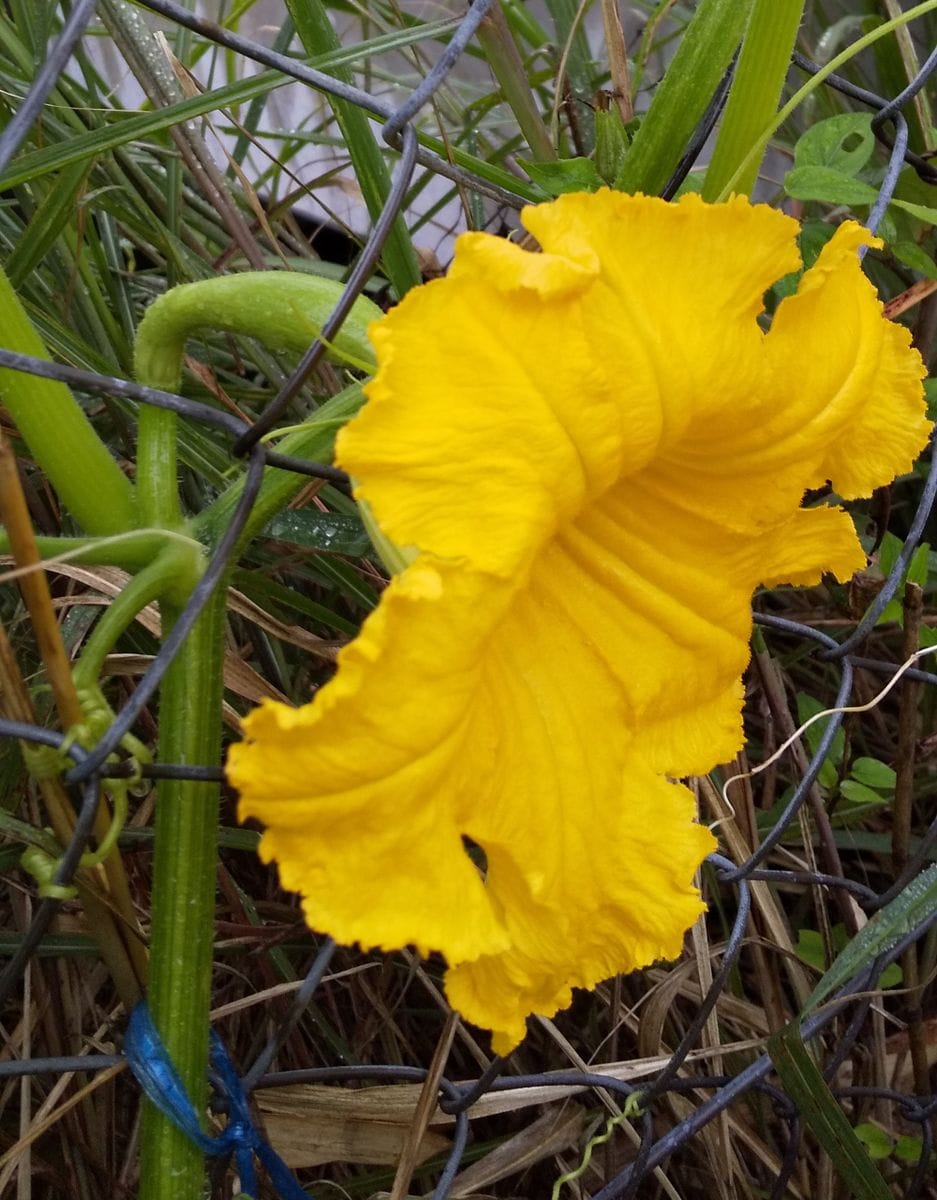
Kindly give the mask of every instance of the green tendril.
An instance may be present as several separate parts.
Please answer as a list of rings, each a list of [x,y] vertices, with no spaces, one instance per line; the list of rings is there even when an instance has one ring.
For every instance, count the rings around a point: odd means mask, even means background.
[[[609,1141],[616,1128],[623,1123],[641,1115],[643,1110],[641,1105],[642,1093],[636,1092],[627,1097],[621,1113],[610,1117],[606,1122],[602,1132],[593,1136],[586,1144],[578,1167],[558,1177],[553,1186],[550,1200],[558,1200],[563,1185],[573,1182],[582,1176],[588,1168],[595,1149]]]
[[[75,887],[56,884],[53,880],[62,858],[56,858],[35,845],[25,848],[20,858],[20,866],[29,873],[36,882],[38,895],[44,899],[48,898],[63,901],[74,899],[79,895]]]
[[[36,780],[51,779],[63,773],[71,764],[64,744],[59,747],[25,744],[21,746],[23,758],[30,777]]]

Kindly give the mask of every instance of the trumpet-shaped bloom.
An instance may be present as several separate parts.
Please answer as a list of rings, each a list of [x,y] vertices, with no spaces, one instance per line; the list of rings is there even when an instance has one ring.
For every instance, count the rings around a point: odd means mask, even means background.
[[[853,222],[842,224],[765,333],[759,321],[765,289],[799,266],[794,220],[740,198],[712,207],[690,195],[677,204],[605,191],[527,209],[522,217],[542,253],[477,233],[461,237],[449,277],[416,290],[370,330],[380,364],[363,409],[339,436],[338,456],[389,539],[419,551],[342,654],[336,676],[302,709],[266,702],[245,721],[246,741],[232,750],[228,773],[241,795],[241,813],[265,823],[261,854],[278,862],[284,886],[301,892],[309,925],[349,943],[444,953],[449,1000],[470,1020],[493,1030],[497,1051],[517,1044],[529,1012],[552,1013],[569,1001],[570,989],[680,953],[684,933],[703,908],[693,877],[715,839],[695,821],[691,792],[675,780],[729,759],[741,747],[741,674],[748,661],[752,591],[759,583],[814,583],[825,570],[844,580],[865,562],[850,518],[840,507],[801,508],[804,491],[830,481],[842,497],[862,496],[907,470],[927,439],[919,361],[905,330],[888,322],[857,260],[856,247],[875,240]]]

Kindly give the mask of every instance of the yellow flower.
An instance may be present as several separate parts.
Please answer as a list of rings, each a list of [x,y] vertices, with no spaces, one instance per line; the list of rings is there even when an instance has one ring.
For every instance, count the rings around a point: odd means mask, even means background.
[[[228,771],[241,796],[241,814],[265,823],[261,854],[278,862],[284,887],[301,892],[309,925],[348,943],[443,952],[449,1000],[467,1019],[491,1029],[500,1053],[520,1041],[529,1012],[551,1014],[569,1002],[570,990],[680,953],[684,933],[704,908],[692,879],[715,840],[694,819],[692,795],[676,779],[729,759],[741,746],[741,674],[748,661],[752,590],[760,583],[815,583],[825,570],[845,579],[865,562],[850,517],[839,507],[800,508],[803,492],[829,481],[842,497],[864,496],[910,466],[928,436],[921,387],[922,365],[904,329],[887,322],[855,252],[873,238],[853,222],[842,224],[765,334],[758,321],[765,289],[799,265],[794,220],[740,198],[712,207],[690,195],[677,204],[605,191],[530,208],[522,215],[542,254],[478,233],[461,237],[449,277],[416,290],[370,330],[380,364],[364,409],[339,437],[338,456],[390,540],[419,550],[341,656],[337,676],[303,709],[266,702],[245,721],[246,741],[232,750]],[[484,852],[484,877],[464,839]]]

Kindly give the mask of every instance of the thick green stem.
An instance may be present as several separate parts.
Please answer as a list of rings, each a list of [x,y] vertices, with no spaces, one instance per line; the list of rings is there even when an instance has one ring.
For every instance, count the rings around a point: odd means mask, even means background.
[[[198,1111],[205,1105],[218,809],[218,786],[184,781],[162,781],[158,793],[151,935],[152,965],[149,1000],[154,1021]],[[134,363],[140,382],[171,391],[178,390],[186,337],[199,329],[226,330],[256,337],[273,349],[302,353],[330,315],[341,288],[332,281],[282,271],[229,276],[174,288],[151,306],[139,326]],[[164,762],[212,766],[220,761],[224,602],[225,586],[221,583],[167,674],[161,690],[159,758]],[[141,1197],[145,1200],[198,1200],[204,1178],[201,1152],[154,1108],[146,1106],[142,1138]],[[322,408],[309,439],[294,435],[283,448],[299,454],[328,451],[338,423],[361,402],[357,387]],[[374,357],[366,338],[366,327],[381,311],[364,299],[359,300],[333,347],[335,353],[369,366]],[[271,514],[271,504],[280,508],[302,479],[285,471],[270,471],[261,501],[241,543]],[[195,528],[208,545],[216,544],[240,492],[235,485],[199,519]],[[164,637],[177,617],[181,597],[164,594],[165,571],[156,565],[135,599],[142,599],[147,588],[160,589]],[[88,668],[90,672],[112,633],[135,605],[130,604],[114,620],[114,629],[97,630]],[[151,482],[140,479],[141,499],[148,488],[147,506],[159,503]],[[181,593],[191,585],[192,564],[179,572]],[[166,484],[167,460],[155,463],[155,476]],[[163,553],[166,560],[185,549],[172,546]],[[153,449],[166,449],[165,429]]]
[[[145,524],[158,526],[173,530],[180,528],[183,522],[178,492],[177,418],[175,413],[149,405],[144,405],[138,410],[137,483],[141,517]]]
[[[90,535],[104,535],[122,532],[137,525],[134,489],[92,427],[67,386],[55,381],[11,370],[0,370],[0,396],[33,455],[70,513]],[[48,353],[5,274],[0,270],[0,335],[5,349],[47,360]]]
[[[224,330],[257,338],[271,349],[302,354],[321,331],[342,292],[342,285],[332,280],[290,272],[244,272],[171,288],[148,308],[138,329],[134,355],[136,377],[147,385],[174,392],[179,390],[186,338],[201,330]],[[138,488],[143,521],[175,530],[183,523],[178,505],[175,414],[147,406],[141,409],[138,451]],[[363,297],[358,299],[332,345],[332,356],[351,360],[366,367],[373,364],[373,353],[365,335],[368,324],[382,314],[375,304]]]
[[[166,779],[159,784],[156,817],[149,1003],[154,1022],[198,1112],[204,1111],[206,1099],[211,967],[212,963],[219,785]],[[160,704],[159,760],[166,762],[212,766],[220,762],[223,643],[225,588],[218,587],[163,681]],[[204,1192],[203,1153],[155,1108],[145,1104],[141,1146],[141,1200],[197,1200]],[[167,631],[179,614],[163,604],[163,629]]]
[[[138,379],[154,387],[174,392],[179,389],[185,340],[201,330],[227,331],[257,338],[269,349],[302,354],[322,329],[342,291],[341,284],[329,279],[286,271],[244,272],[174,287],[149,306],[139,326],[135,348],[135,371]],[[333,357],[344,357],[369,367],[375,362],[366,334],[368,325],[381,315],[381,310],[364,296],[358,299],[333,343]]]
[[[703,115],[739,44],[754,0],[701,0],[635,137],[615,184],[619,190],[659,194],[674,171],[696,126]]]
[[[744,160],[747,165],[734,181],[735,192],[750,194],[756,182],[761,156],[749,157],[750,152],[777,109],[803,13],[805,0],[755,0],[713,156],[707,172],[702,192],[703,198],[711,201],[719,195]]]
[[[367,116],[359,107],[347,101],[328,98],[354,168],[356,178],[372,220],[377,221],[390,190],[390,176],[382,151],[377,143]],[[323,4],[318,0],[287,0],[287,7],[303,45],[310,56],[328,54],[340,49],[340,43]],[[399,298],[422,281],[418,262],[404,218],[398,217],[385,244],[381,260],[386,273]],[[353,82],[351,71],[343,67],[333,68],[334,77],[348,83]]]

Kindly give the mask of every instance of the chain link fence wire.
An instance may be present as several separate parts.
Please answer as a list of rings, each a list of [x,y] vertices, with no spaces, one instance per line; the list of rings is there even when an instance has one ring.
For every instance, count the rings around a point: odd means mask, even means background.
[[[499,204],[518,210],[523,199],[420,146],[414,122],[466,48],[493,0],[474,0],[435,65],[401,105],[393,107],[360,90],[198,16],[171,0],[139,0],[141,6],[236,54],[284,73],[314,90],[353,103],[381,122],[384,140],[398,155],[392,187],[326,327],[253,425],[203,403],[130,382],[0,349],[0,367],[58,380],[84,393],[112,396],[165,408],[226,435],[233,458],[247,459],[244,487],[228,528],[183,613],[108,732],[88,751],[69,743],[64,736],[37,726],[0,719],[0,736],[58,748],[73,760],[65,779],[81,799],[74,834],[57,865],[53,883],[68,886],[84,851],[100,796],[104,764],[149,703],[186,636],[224,574],[269,465],[341,484],[347,477],[336,468],[278,454],[262,441],[310,376],[374,270],[393,223],[402,212],[417,164]],[[482,1096],[536,1088],[592,1089],[626,1103],[640,1093],[640,1108],[634,1111],[640,1141],[632,1160],[592,1195],[592,1200],[614,1200],[634,1196],[655,1171],[743,1098],[762,1097],[787,1135],[769,1196],[782,1198],[796,1170],[805,1121],[796,1104],[771,1079],[775,1065],[767,1053],[733,1073],[686,1075],[686,1064],[730,978],[737,972],[751,912],[753,883],[807,884],[852,898],[872,917],[925,869],[937,845],[937,819],[931,824],[898,878],[881,894],[857,880],[818,871],[768,869],[762,866],[799,814],[843,726],[844,712],[829,716],[816,750],[771,830],[747,860],[738,864],[720,854],[711,855],[708,888],[735,914],[711,986],[665,1067],[639,1086],[595,1069],[509,1075],[509,1063],[496,1058],[474,1083],[439,1080],[439,1109],[456,1120],[450,1148],[432,1194],[435,1200],[446,1200],[468,1145],[472,1108]],[[918,943],[937,922],[937,912],[929,911],[802,1022],[801,1035],[823,1057],[818,1038],[834,1022],[846,1022],[824,1064],[824,1077],[843,1103],[869,1101],[890,1107],[920,1137],[921,1153],[902,1194],[910,1200],[933,1194],[932,1161],[937,1095],[915,1095],[882,1087],[836,1086],[835,1073],[852,1051],[872,1009],[872,989],[882,971]],[[798,621],[759,612],[754,621],[768,636],[803,647],[840,672],[835,709],[848,705],[857,668],[893,677],[900,667],[861,655],[863,644],[903,581],[931,511],[937,489],[937,468],[932,461],[907,538],[879,594],[844,642]],[[305,1012],[336,950],[326,939],[274,1035],[263,1045],[241,1079],[244,1092],[296,1083],[425,1082],[427,1070],[396,1065],[338,1066],[271,1073],[272,1063]],[[872,128],[890,157],[867,225],[877,228],[906,163],[927,183],[937,183],[937,167],[909,149],[904,108],[937,70],[937,49],[906,88],[889,100],[832,75],[824,82],[875,112]],[[0,137],[0,172],[4,171],[34,124],[95,13],[95,0],[77,0],[65,9],[62,27],[33,83]],[[0,1061],[0,1079],[80,1071],[85,1075],[119,1066],[122,1055],[93,1054]],[[0,1002],[12,994],[62,902],[52,896],[40,901],[27,931],[0,976]],[[671,197],[691,169],[722,108],[732,69],[719,87],[666,190]],[[142,776],[220,780],[218,769],[158,762],[142,768]],[[692,1097],[689,1113],[658,1134],[654,1108],[667,1094]],[[904,675],[927,685],[937,685],[937,674],[915,666]],[[811,74],[820,68],[798,54],[793,66]]]

